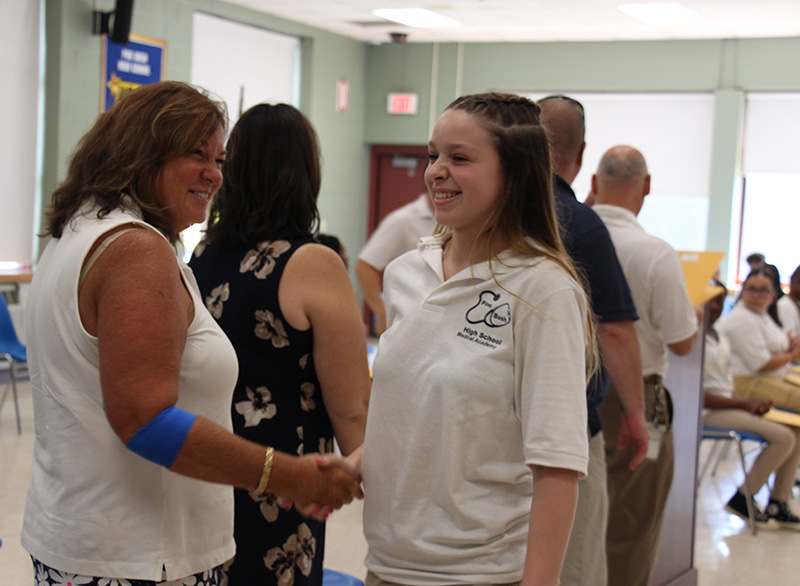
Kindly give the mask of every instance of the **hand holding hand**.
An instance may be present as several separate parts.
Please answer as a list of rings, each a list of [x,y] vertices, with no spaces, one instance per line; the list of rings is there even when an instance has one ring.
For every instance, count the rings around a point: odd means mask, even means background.
[[[346,458],[335,454],[329,454],[317,455],[316,460],[317,466],[322,470],[332,470],[337,469],[346,472],[360,483],[361,456],[363,452],[363,445],[358,448]],[[302,514],[320,520],[325,520],[333,510],[329,507],[321,506],[319,503],[313,502],[297,508]],[[363,498],[363,491],[356,497]]]
[[[337,467],[349,473],[360,482],[362,480],[361,475],[361,465],[363,450],[363,443],[348,456],[344,457],[334,454],[326,454],[318,457],[316,461],[320,468],[324,469]]]
[[[338,509],[350,502],[355,498],[363,498],[360,482],[350,473],[338,466],[332,466],[325,468],[318,465],[317,460],[322,458],[318,455],[306,455],[297,459],[297,471],[296,482],[289,496],[300,511],[308,511],[311,516],[326,516],[323,508]],[[318,506],[320,510],[314,511],[313,506]]]

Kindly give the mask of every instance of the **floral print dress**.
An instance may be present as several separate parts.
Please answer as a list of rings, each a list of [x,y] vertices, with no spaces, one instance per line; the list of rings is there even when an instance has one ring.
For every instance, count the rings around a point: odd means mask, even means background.
[[[34,586],[225,586],[225,569],[223,565],[181,579],[156,581],[88,576],[61,571],[46,565],[32,557],[35,575],[34,580]]]
[[[221,246],[200,243],[189,262],[207,307],[232,342],[239,362],[239,376],[233,397],[232,414],[234,433],[288,454],[332,452],[333,430],[324,406],[313,360],[313,330],[295,330],[285,320],[278,303],[278,287],[287,261],[299,247],[315,241],[309,237],[304,239],[266,241],[247,246]],[[234,535],[238,552],[228,572],[229,586],[251,585],[321,585],[324,547],[324,524],[301,516],[295,509],[285,510],[277,498],[271,495],[258,496],[246,490],[236,489]]]

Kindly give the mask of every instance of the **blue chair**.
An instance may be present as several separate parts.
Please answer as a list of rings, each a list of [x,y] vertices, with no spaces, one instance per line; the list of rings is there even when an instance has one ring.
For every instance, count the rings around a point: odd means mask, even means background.
[[[351,575],[326,568],[323,571],[323,586],[364,586],[364,582],[361,580]]]
[[[701,440],[709,440],[733,442],[737,445],[743,476],[746,480],[747,472],[745,457],[745,451],[743,445],[743,441],[748,440],[752,440],[762,444],[765,442],[764,438],[755,434],[728,429],[709,426],[703,426],[701,432]],[[742,486],[745,494],[748,510],[749,522],[753,535],[757,535],[757,527],[753,518],[752,499],[746,482],[743,481]],[[698,475],[697,484],[699,486],[712,460],[715,460],[713,447],[712,450],[705,462]],[[713,477],[725,452],[720,451],[716,458],[716,461],[712,470]]]
[[[17,432],[21,435],[21,422],[16,382],[17,370],[19,366],[27,365],[27,355],[26,348],[19,340],[4,297],[0,294],[0,360],[8,362],[9,380],[6,389],[0,401],[0,412],[11,389],[16,409]]]

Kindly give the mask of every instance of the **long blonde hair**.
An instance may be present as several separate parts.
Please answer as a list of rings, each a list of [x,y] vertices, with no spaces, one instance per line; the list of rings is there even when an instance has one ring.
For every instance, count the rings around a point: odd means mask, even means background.
[[[553,182],[547,133],[540,121],[540,107],[527,98],[512,94],[490,92],[458,97],[445,110],[460,110],[475,116],[485,127],[492,139],[500,160],[505,184],[499,204],[485,222],[471,250],[487,249],[496,253],[493,245],[498,241],[506,243],[507,247],[522,255],[533,258],[544,257],[556,263],[586,290],[585,281],[566,252],[560,235],[553,194]],[[586,296],[587,311],[585,316],[587,336],[587,377],[591,378],[597,370],[599,362],[595,330],[595,321],[588,296]],[[446,237],[450,229],[443,226],[437,226],[435,234]],[[503,262],[495,256],[488,263]]]

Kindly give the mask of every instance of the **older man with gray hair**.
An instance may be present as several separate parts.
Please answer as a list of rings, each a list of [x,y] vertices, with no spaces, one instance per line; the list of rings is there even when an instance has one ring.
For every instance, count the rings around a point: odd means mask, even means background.
[[[650,176],[644,156],[631,146],[615,146],[605,153],[592,180],[593,209],[607,226],[632,294],[639,320],[635,324],[641,353],[645,400],[645,414],[651,433],[649,455],[635,471],[626,466],[630,456],[627,449],[617,449],[616,422],[624,411],[613,385],[600,411],[605,437],[608,488],[610,505],[607,535],[608,586],[647,586],[652,575],[659,546],[664,511],[672,480],[674,455],[671,425],[671,399],[662,382],[667,366],[667,349],[679,355],[687,355],[696,340],[697,317],[688,297],[682,269],[677,253],[668,243],[645,232],[636,219],[650,190]]]

